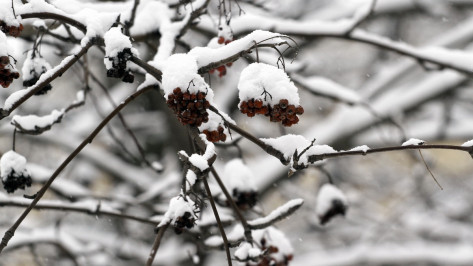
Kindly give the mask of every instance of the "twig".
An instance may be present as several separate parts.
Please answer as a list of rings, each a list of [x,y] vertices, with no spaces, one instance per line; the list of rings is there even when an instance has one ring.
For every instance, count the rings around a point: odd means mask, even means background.
[[[169,223],[167,223],[165,224],[159,228],[159,230],[157,234],[151,250],[150,254],[146,263],[146,266],[151,266],[153,262],[159,248],[161,241],[162,238],[169,225]]]
[[[137,8],[140,3],[140,0],[134,0],[133,8],[132,9],[130,19],[127,21],[125,21],[125,31],[126,35],[130,36],[130,30],[133,25],[134,25],[136,14]]]
[[[430,174],[433,179],[441,190],[443,190],[443,188],[435,177],[430,168],[426,162],[424,157],[420,149],[418,151],[423,162],[426,168]]]
[[[102,121],[94,130],[61,164],[51,176],[48,180],[38,192],[35,198],[16,221],[5,233],[0,244],[0,254],[7,245],[9,241],[13,236],[16,230],[20,225],[32,209],[34,208],[53,182],[62,171],[82,150],[86,146],[93,141],[93,140],[97,135],[108,123],[116,114],[131,102],[137,97],[147,91],[154,88],[150,86],[142,89],[133,93],[127,98],[104,119]]]
[[[229,244],[222,224],[212,195],[206,178],[202,178],[206,192],[209,198],[210,203],[215,217],[222,237],[224,243],[224,247],[226,251],[226,253],[228,264],[230,266],[232,265],[231,257],[229,249]]]
[[[251,233],[251,229],[247,221],[240,211],[233,198],[230,194],[226,188],[217,172],[213,166],[211,166],[211,171],[214,177],[225,196],[230,204],[230,205],[242,224],[243,227],[246,240],[251,243],[253,242],[252,234]]]

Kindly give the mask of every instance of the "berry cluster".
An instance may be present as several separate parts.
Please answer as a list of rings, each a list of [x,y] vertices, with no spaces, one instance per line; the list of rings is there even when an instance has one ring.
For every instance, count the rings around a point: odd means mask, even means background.
[[[168,95],[167,105],[172,109],[177,116],[179,120],[182,124],[186,124],[195,126],[199,126],[203,123],[208,122],[208,114],[207,110],[210,106],[210,103],[206,99],[206,93],[200,91],[196,93],[191,93],[188,91],[182,92],[180,88],[174,88],[173,93]]]
[[[191,213],[187,212],[185,212],[183,216],[177,217],[177,218],[173,226],[174,226],[174,230],[176,234],[181,234],[184,230],[186,228],[190,229],[191,228],[194,226],[195,219],[192,217]]]
[[[271,245],[267,246],[267,242],[265,238],[262,238],[260,242],[262,250],[266,250],[265,254],[262,258],[261,261],[258,262],[257,266],[285,266],[289,265],[289,261],[293,260],[293,255],[291,254],[287,255],[283,255],[283,260],[279,262],[276,258],[271,256],[271,254],[275,254],[279,252],[279,249],[276,247]],[[256,264],[253,264],[247,263],[247,266],[254,265]]]
[[[206,136],[207,140],[211,142],[216,142],[220,141],[224,142],[225,141],[227,136],[226,135],[224,132],[224,128],[222,126],[218,126],[217,130],[210,130],[206,129],[202,131]]]
[[[6,179],[2,179],[2,182],[5,190],[9,193],[13,193],[15,190],[20,189],[25,189],[25,187],[30,187],[32,184],[32,180],[29,174],[25,173],[17,173],[13,171],[7,176],[7,178]]]
[[[14,37],[18,37],[23,29],[24,28],[22,24],[18,24],[20,25],[18,27],[14,26],[10,26],[5,23],[4,21],[0,20],[0,30],[6,34]]]
[[[301,115],[305,112],[302,106],[297,106],[290,104],[287,99],[281,99],[278,104],[272,106],[268,104],[264,105],[263,100],[258,100],[250,99],[247,101],[242,101],[240,105],[240,109],[242,113],[247,115],[248,117],[252,117],[258,114],[264,115],[270,117],[270,122],[281,122],[285,126],[290,126],[298,123],[299,119],[296,115]]]
[[[20,75],[19,74],[15,69],[11,67],[10,62],[10,60],[8,56],[0,56],[0,85],[5,88],[7,88],[13,81],[13,79],[18,79]]]
[[[132,52],[130,48],[124,48],[123,51],[117,53],[117,56],[113,57],[108,57],[108,58],[112,63],[112,67],[107,70],[107,77],[121,78],[123,82],[132,83],[133,83],[134,79],[134,75],[127,69],[127,64],[128,60],[133,56]]]
[[[240,191],[236,188],[234,188],[232,194],[233,192],[233,197],[237,206],[241,209],[243,210],[247,210],[255,206],[257,201],[257,193],[254,191]]]

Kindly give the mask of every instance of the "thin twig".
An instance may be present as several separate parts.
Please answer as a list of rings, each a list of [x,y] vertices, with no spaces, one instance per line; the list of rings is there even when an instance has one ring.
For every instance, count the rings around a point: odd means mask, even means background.
[[[217,172],[213,166],[210,167],[211,171],[214,177],[225,196],[230,204],[230,205],[242,224],[243,227],[246,240],[251,243],[253,242],[252,234],[251,233],[251,229],[247,221],[240,211],[233,198],[228,191],[225,186]]]
[[[223,240],[224,246],[226,253],[228,264],[230,266],[232,265],[231,257],[229,249],[229,244],[222,224],[212,195],[207,180],[207,178],[203,177],[205,178],[202,178],[206,192],[208,196],[213,212],[215,217]]]
[[[418,151],[423,162],[426,168],[430,174],[433,179],[441,190],[443,190],[443,188],[435,177],[430,168],[426,162],[424,157],[420,149]]]
[[[159,230],[157,234],[151,250],[150,254],[146,263],[146,266],[151,266],[153,262],[159,248],[161,241],[162,237],[163,237],[165,232],[169,225],[169,223],[167,223],[165,224],[159,228]]]

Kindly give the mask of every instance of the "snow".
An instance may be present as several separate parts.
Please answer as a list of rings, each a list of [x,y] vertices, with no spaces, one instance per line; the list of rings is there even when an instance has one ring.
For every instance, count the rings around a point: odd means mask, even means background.
[[[272,226],[268,227],[268,228],[260,230],[256,230],[252,231],[254,240],[258,243],[261,243],[261,239],[265,238],[267,247],[272,246],[279,248],[277,253],[271,253],[270,256],[274,258],[278,261],[283,262],[284,260],[284,256],[291,255],[294,251],[292,246],[290,242],[284,234],[284,233]]]
[[[419,139],[413,138],[412,138],[408,140],[401,144],[403,145],[401,146],[421,145],[425,143],[425,141]]]
[[[461,146],[468,147],[473,146],[473,140],[470,140],[466,142],[461,145]]]
[[[272,211],[271,213],[264,217],[255,219],[250,221],[248,221],[248,224],[252,226],[264,224],[270,224],[285,217],[286,217],[297,209],[304,203],[304,199],[294,199],[289,201],[283,205]]]
[[[362,145],[360,146],[355,147],[349,150],[352,151],[363,151],[365,153],[369,150],[371,149],[366,145]]]
[[[254,179],[255,179],[254,175],[249,168],[245,165],[241,159],[233,159],[226,164],[224,169],[223,180],[224,184],[228,187],[231,192],[236,189],[240,192],[247,192],[256,191],[256,187],[254,183]]]
[[[333,201],[336,200],[342,201],[343,205],[347,205],[347,200],[345,196],[342,191],[335,186],[331,184],[327,183],[322,186],[319,191],[317,197],[316,208],[316,212],[317,216],[321,217],[325,215],[332,207]]]
[[[194,211],[195,207],[194,208],[195,204],[189,197],[186,196],[180,195],[175,197],[170,200],[169,207],[164,216],[163,220],[159,223],[158,227],[162,227],[166,224],[173,223],[178,219],[176,218],[182,217],[186,212],[190,213],[193,218],[197,220],[197,217]]]
[[[198,69],[197,64],[194,57],[187,54],[174,54],[168,58],[165,62],[163,70],[162,83],[166,100],[168,95],[172,93],[175,88],[179,88],[183,91],[188,91],[191,93],[203,92],[207,94],[206,98],[211,104],[213,100],[213,92],[203,78],[197,73]]]
[[[15,17],[12,11],[12,1],[10,0],[0,0],[0,20],[4,22],[9,26],[12,26],[19,27],[19,26],[21,22],[21,17]]]
[[[189,157],[189,161],[192,165],[196,167],[202,171],[202,172],[209,168],[208,160],[214,156],[215,154],[215,147],[213,143],[207,141],[205,134],[200,134],[199,137],[204,141],[206,145],[206,149],[204,154],[202,155],[197,154],[193,154]]]
[[[282,70],[274,66],[262,63],[252,63],[241,72],[240,79],[238,85],[240,103],[251,99],[263,101],[263,105],[268,104],[272,106],[278,104],[281,99],[287,99],[289,103],[298,106],[300,101],[297,87],[290,80],[286,73]]]
[[[310,156],[327,154],[336,153],[337,151],[328,145],[313,145],[309,148],[312,142],[300,135],[288,134],[275,138],[261,138],[260,140],[266,144],[281,152],[284,158],[288,161],[292,161],[295,150],[300,157],[297,163],[303,164],[307,164]],[[305,153],[301,155],[301,153],[307,148],[308,148]]]
[[[257,43],[272,44],[279,44],[285,41],[281,38],[285,36],[283,35],[266,31],[256,30],[251,33],[240,39],[232,41],[226,45],[222,46],[218,48],[202,47],[196,47],[191,50],[188,54],[194,56],[197,62],[198,67],[200,68],[227,58],[238,54],[243,51],[246,51]]]
[[[186,174],[186,190],[189,191],[195,183],[197,179],[197,177],[195,173],[191,170],[188,170]]]
[[[3,154],[0,160],[0,175],[3,181],[6,181],[8,177],[12,174],[15,176],[21,176],[19,175],[27,176],[30,174],[26,168],[26,158],[12,150],[9,151]]]
[[[129,48],[134,56],[138,56],[138,51],[134,48],[133,48],[131,43],[130,38],[122,33],[122,27],[113,27],[105,33],[104,38],[105,47],[105,51],[106,57],[105,55],[104,62],[107,69],[112,68],[112,61],[109,60],[109,58],[113,58],[117,56],[119,52],[122,52],[125,48]],[[127,67],[129,67],[129,62],[127,62]]]
[[[64,111],[53,110],[49,115],[42,116],[32,115],[22,116],[18,115],[14,115],[11,121],[12,124],[20,127],[20,130],[33,131],[40,128],[44,128],[49,127],[61,120],[64,114]]]
[[[243,261],[249,259],[256,258],[260,255],[262,251],[258,248],[255,247],[251,244],[247,242],[242,242],[234,253],[234,255],[238,260]]]

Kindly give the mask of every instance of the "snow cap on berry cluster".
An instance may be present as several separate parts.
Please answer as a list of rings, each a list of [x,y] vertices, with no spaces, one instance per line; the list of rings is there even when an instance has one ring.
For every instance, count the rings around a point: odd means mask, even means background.
[[[12,5],[11,0],[1,0],[0,3],[0,21],[2,21],[8,26],[10,26],[19,27],[21,23],[21,20],[19,16],[15,17],[13,12],[12,9]]]
[[[36,55],[33,58],[33,51],[28,51],[27,55],[23,64],[22,71],[22,75],[23,81],[31,80],[32,79],[36,78],[38,77],[34,75],[40,75],[51,69],[51,66],[43,57]]]
[[[265,248],[275,247],[274,251],[277,252],[272,252],[270,251],[268,255],[272,258],[277,262],[284,262],[288,257],[292,255],[294,251],[292,246],[290,242],[284,234],[284,233],[272,226],[271,226],[261,230],[254,230],[252,233],[253,239],[259,243],[264,242],[265,244]]]
[[[240,79],[238,85],[240,102],[250,100],[250,99],[263,101],[264,105],[268,103],[274,105],[278,104],[281,99],[287,99],[289,103],[298,106],[300,101],[300,100],[297,88],[284,71],[274,66],[262,63],[252,63],[241,72]]]
[[[129,48],[134,56],[138,56],[138,51],[132,47],[132,42],[131,44],[130,38],[122,33],[122,27],[111,27],[104,35],[105,51],[106,55],[104,61],[106,68],[108,69],[112,68],[112,61],[109,60],[109,58],[115,57],[126,48]],[[127,67],[129,67],[128,62],[127,63]]]
[[[184,54],[174,54],[165,61],[163,69],[162,84],[166,100],[169,94],[172,94],[174,89],[179,88],[183,91],[187,91],[192,94],[199,92],[207,93],[206,98],[212,105],[213,96],[213,92],[203,78],[198,73],[198,67],[194,56]]]
[[[170,200],[169,207],[165,214],[163,220],[159,223],[158,228],[166,224],[175,223],[178,218],[184,216],[186,212],[190,214],[194,219],[198,219],[195,213],[195,203],[188,197],[181,194],[181,195],[175,197]]]
[[[256,186],[254,182],[255,178],[253,174],[249,168],[245,165],[241,159],[233,159],[226,164],[224,170],[224,182],[228,187],[231,192],[236,189],[240,192],[247,192],[256,191]]]
[[[19,154],[14,151],[11,150],[5,153],[4,153],[0,160],[0,175],[1,177],[4,182],[12,175],[21,176],[19,175],[29,176],[28,170],[26,168],[26,162],[27,162],[26,158]]]

